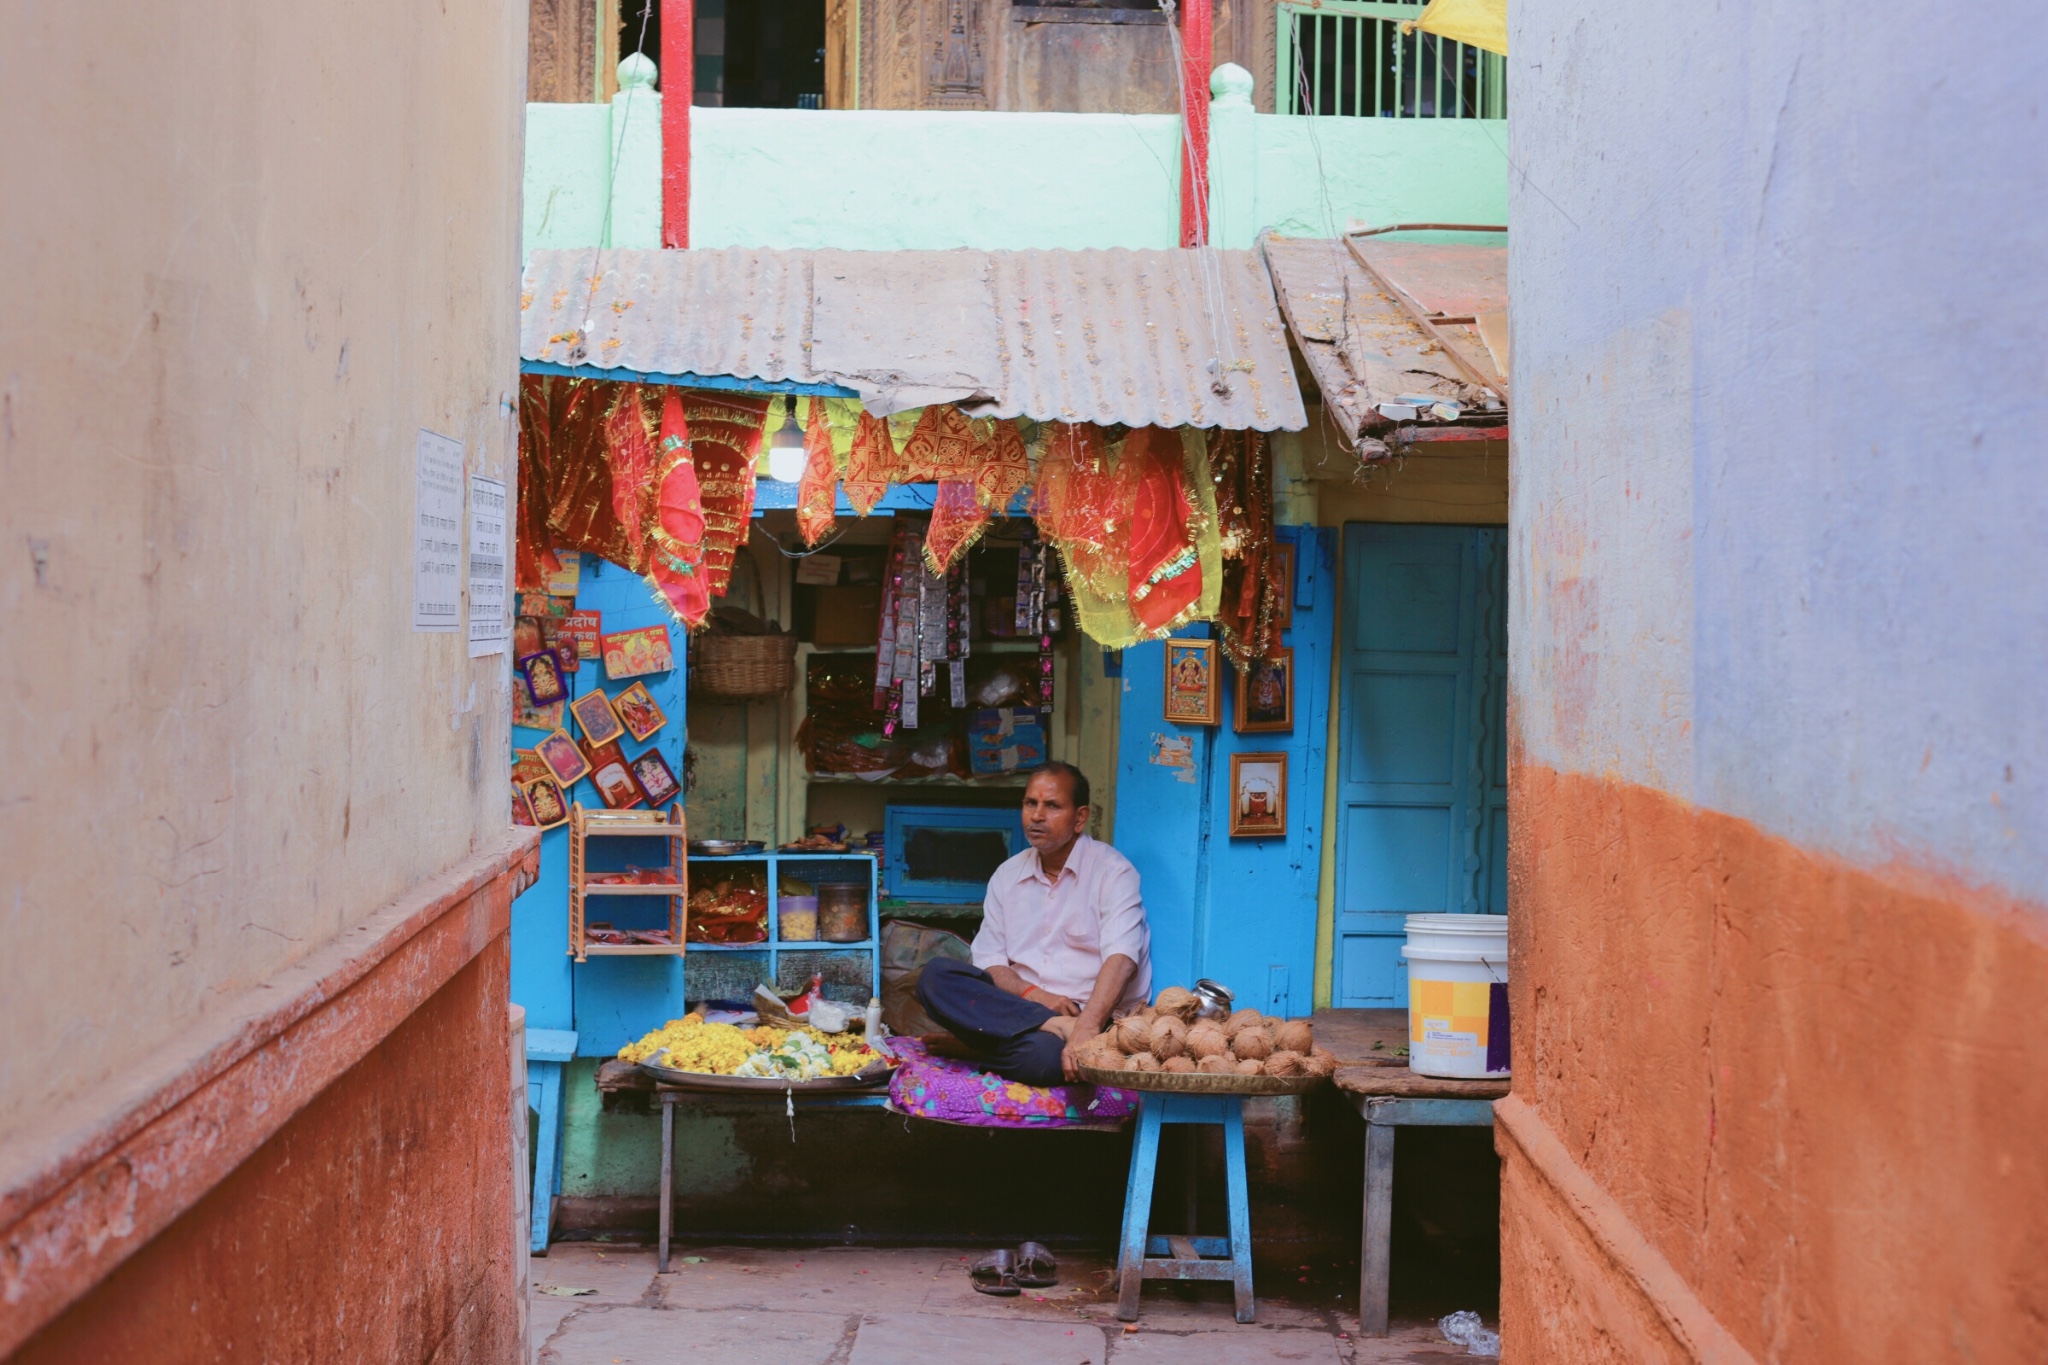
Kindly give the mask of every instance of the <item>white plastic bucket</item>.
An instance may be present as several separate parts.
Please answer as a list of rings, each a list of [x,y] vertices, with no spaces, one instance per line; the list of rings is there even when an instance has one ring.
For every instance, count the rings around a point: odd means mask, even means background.
[[[1506,986],[1508,978],[1506,916],[1462,914],[1416,914],[1405,918],[1406,940],[1402,955],[1408,963],[1409,988],[1410,1068],[1419,1074],[1447,1078],[1484,1078],[1509,1076]]]

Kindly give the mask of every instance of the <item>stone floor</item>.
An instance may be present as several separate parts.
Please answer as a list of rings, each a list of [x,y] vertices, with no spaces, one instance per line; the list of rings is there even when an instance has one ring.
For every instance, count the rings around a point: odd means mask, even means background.
[[[1433,1322],[1397,1322],[1390,1338],[1362,1340],[1350,1310],[1356,1290],[1353,1267],[1303,1268],[1286,1284],[1263,1268],[1256,1324],[1236,1325],[1225,1285],[1147,1285],[1138,1323],[1117,1322],[1112,1267],[1100,1257],[1061,1256],[1060,1285],[1007,1300],[974,1293],[967,1274],[969,1257],[956,1249],[676,1247],[668,1275],[656,1274],[652,1248],[596,1243],[559,1243],[532,1264],[532,1334],[538,1361],[545,1365],[1106,1365],[1248,1365],[1285,1361],[1317,1365],[1441,1365],[1471,1358],[1443,1341]]]

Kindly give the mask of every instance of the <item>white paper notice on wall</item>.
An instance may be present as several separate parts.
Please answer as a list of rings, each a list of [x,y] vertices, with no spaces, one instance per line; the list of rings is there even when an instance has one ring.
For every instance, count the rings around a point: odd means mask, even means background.
[[[504,481],[474,474],[470,478],[469,542],[468,653],[472,659],[504,651],[509,633],[507,606],[507,489]]]
[[[462,614],[461,556],[464,489],[464,459],[462,443],[422,428],[416,443],[413,630],[452,633],[460,629]]]

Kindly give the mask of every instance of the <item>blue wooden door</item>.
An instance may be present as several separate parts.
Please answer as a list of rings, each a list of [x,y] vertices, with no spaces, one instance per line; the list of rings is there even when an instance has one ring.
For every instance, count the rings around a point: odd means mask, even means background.
[[[1402,1006],[1407,1002],[1405,970],[1398,957],[1406,914],[1429,912],[1505,913],[1504,701],[1505,697],[1505,566],[1500,528],[1351,524],[1346,526],[1338,795],[1334,1004],[1346,1007]]]

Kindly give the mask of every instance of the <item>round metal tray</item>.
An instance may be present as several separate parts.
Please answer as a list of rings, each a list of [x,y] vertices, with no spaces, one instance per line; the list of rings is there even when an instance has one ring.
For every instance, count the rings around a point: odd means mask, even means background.
[[[698,840],[689,842],[689,851],[697,856],[722,857],[759,853],[765,851],[764,841]]]
[[[1078,1069],[1083,1078],[1094,1084],[1120,1089],[1166,1093],[1256,1096],[1300,1095],[1328,1082],[1329,1078],[1308,1075],[1287,1077],[1148,1072],[1083,1066]]]
[[[823,1078],[805,1081],[787,1081],[773,1078],[728,1076],[686,1071],[640,1062],[639,1067],[645,1073],[668,1086],[707,1091],[779,1094],[788,1091],[801,1093],[858,1090],[871,1088],[887,1083],[891,1069],[886,1062],[872,1063],[862,1071],[851,1076]]]

